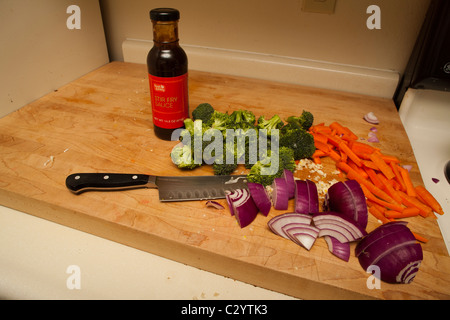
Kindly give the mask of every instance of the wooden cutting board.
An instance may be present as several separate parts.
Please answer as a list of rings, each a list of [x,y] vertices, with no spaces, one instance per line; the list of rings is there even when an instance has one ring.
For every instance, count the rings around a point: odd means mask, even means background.
[[[159,141],[152,132],[151,110],[146,67],[142,65],[113,62],[47,95],[0,120],[0,204],[121,243],[209,271],[300,298],[315,299],[375,298],[380,299],[450,299],[450,260],[435,219],[412,218],[408,220],[412,230],[431,239],[424,245],[424,259],[419,272],[413,283],[406,285],[381,284],[381,289],[368,289],[367,282],[370,276],[360,266],[353,253],[349,262],[342,261],[329,253],[325,241],[319,238],[309,252],[290,241],[281,238],[268,231],[267,222],[270,218],[287,211],[272,210],[267,218],[261,215],[248,227],[241,230],[228,210],[219,210],[205,207],[205,201],[170,203],[159,203],[157,190],[145,189],[116,192],[91,192],[76,196],[65,188],[65,176],[77,172],[146,173],[164,175],[212,175],[211,167],[202,167],[191,172],[181,172],[171,162],[169,154],[176,142]],[[200,103],[208,102],[221,111],[232,111],[240,108],[253,110],[256,115],[271,116],[278,113],[282,118],[308,110],[314,114],[317,123],[338,121],[347,126],[361,138],[367,138],[371,125],[362,120],[364,114],[373,110],[381,122],[378,128],[379,146],[384,153],[397,156],[404,164],[412,164],[412,178],[415,184],[422,183],[412,149],[394,105],[391,100],[265,81],[191,71],[189,81],[191,111]],[[333,178],[334,162],[324,161],[324,170],[328,175],[324,180]],[[380,224],[371,216],[367,230],[375,229]],[[306,171],[298,171],[297,176],[304,179],[310,174]],[[292,199],[289,210],[293,210]]]

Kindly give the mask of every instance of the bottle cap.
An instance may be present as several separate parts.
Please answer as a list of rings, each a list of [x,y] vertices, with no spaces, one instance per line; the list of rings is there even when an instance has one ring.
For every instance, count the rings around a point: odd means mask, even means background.
[[[156,21],[175,21],[180,19],[180,13],[177,9],[169,8],[155,8],[157,9],[152,9],[150,12],[150,19]]]

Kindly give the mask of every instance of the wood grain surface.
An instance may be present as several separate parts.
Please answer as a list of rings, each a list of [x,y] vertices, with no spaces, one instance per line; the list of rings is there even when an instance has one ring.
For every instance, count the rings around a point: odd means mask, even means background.
[[[380,289],[368,289],[367,282],[369,275],[360,266],[353,253],[356,244],[351,245],[352,253],[349,263],[340,260],[330,253],[324,240],[319,238],[310,251],[271,233],[267,226],[268,219],[286,211],[272,210],[267,218],[261,215],[248,227],[241,229],[228,211],[205,207],[205,201],[170,203],[159,203],[157,190],[145,189],[114,192],[90,192],[76,196],[64,188],[67,175],[77,172],[143,173],[165,175],[212,175],[211,168],[204,166],[193,171],[179,171],[170,160],[169,154],[176,142],[158,140],[153,134],[147,74],[145,65],[113,62],[43,97],[0,120],[0,204],[80,230],[209,271],[303,299],[450,299],[450,262],[436,219],[412,218],[407,220],[412,230],[430,239],[429,243],[423,244],[424,260],[414,281],[407,285],[393,285],[382,282]],[[380,120],[377,134],[380,140],[378,145],[384,153],[397,156],[403,164],[412,164],[412,178],[415,185],[422,183],[412,149],[395,107],[391,100],[265,81],[194,71],[190,71],[189,85],[191,112],[199,103],[208,102],[221,111],[231,111],[241,108],[252,110],[258,116],[279,114],[282,118],[308,110],[314,114],[316,123],[337,121],[347,126],[361,138],[367,138],[371,126],[361,118],[372,110]],[[336,178],[333,161],[324,160],[324,169],[328,176],[324,180]],[[370,215],[367,231],[373,230],[380,224]],[[295,173],[300,178],[312,178],[307,170]],[[288,211],[293,210],[293,199]],[[246,172],[242,167],[237,172]]]

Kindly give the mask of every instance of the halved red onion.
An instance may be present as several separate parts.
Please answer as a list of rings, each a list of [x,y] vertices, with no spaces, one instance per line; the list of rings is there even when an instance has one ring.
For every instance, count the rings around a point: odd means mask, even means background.
[[[329,188],[325,198],[325,207],[330,211],[341,213],[351,218],[363,228],[366,228],[368,221],[368,211],[365,196],[359,183],[354,180],[346,180],[348,181],[336,183]]]
[[[276,234],[289,240],[289,236],[283,231],[283,227],[290,224],[294,224],[298,223],[299,224],[310,225],[312,218],[309,214],[293,213],[284,213],[273,218],[269,220],[268,225],[271,231]]]
[[[288,198],[291,199],[295,197],[295,181],[294,176],[292,171],[285,169],[284,169],[282,177],[283,178],[285,179],[286,183],[287,190],[288,194]]]
[[[288,204],[289,198],[287,188],[286,180],[283,178],[275,178],[272,184],[273,191],[272,194],[272,201],[273,205],[276,210],[284,210],[288,209]]]
[[[309,180],[295,180],[296,189],[295,190],[295,212],[300,213],[304,213],[313,214],[319,212],[319,205],[317,188],[315,183]]]
[[[243,228],[249,225],[256,217],[258,213],[258,209],[255,203],[250,195],[250,192],[246,189],[239,189],[226,195],[228,203],[231,204],[230,209],[231,212],[234,213],[240,227]]]
[[[319,234],[319,229],[311,225],[300,223],[292,223],[286,225],[282,227],[283,232],[293,241],[298,244],[302,246],[308,250],[310,250]]]
[[[341,243],[340,241],[333,237],[329,236],[325,236],[324,238],[328,246],[329,251],[336,256],[341,259],[348,262],[350,257],[350,245],[348,242],[344,243]]]
[[[271,201],[268,195],[264,186],[260,184],[256,183],[252,183],[250,182],[247,184],[250,192],[250,194],[259,210],[263,215],[267,216],[271,209],[272,205]]]
[[[335,238],[343,243],[348,242],[352,242],[360,239],[367,234],[365,230],[361,227],[352,219],[342,214],[334,212],[325,212],[321,213],[316,213],[313,217],[313,221],[315,226],[320,230],[319,237],[326,236],[330,236]]]
[[[380,271],[380,279],[389,283],[409,283],[413,280],[419,269],[420,264],[423,259],[423,254],[421,245],[416,241],[414,236],[407,226],[405,222],[390,222],[379,227],[363,238],[358,244],[355,250],[355,254],[364,270],[367,270],[369,266],[377,266]]]

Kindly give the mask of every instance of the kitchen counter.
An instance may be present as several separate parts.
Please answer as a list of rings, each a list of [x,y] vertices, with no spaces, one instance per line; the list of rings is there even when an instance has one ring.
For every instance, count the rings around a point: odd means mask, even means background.
[[[269,217],[282,213],[273,209],[267,218],[260,215],[249,228],[240,229],[228,212],[206,208],[203,201],[180,203],[159,203],[157,190],[131,190],[120,192],[92,192],[76,196],[66,190],[64,182],[67,175],[77,172],[120,172],[157,173],[161,175],[210,175],[212,169],[203,167],[191,172],[180,172],[170,161],[169,154],[176,142],[164,142],[155,138],[152,131],[150,99],[145,65],[113,62],[0,119],[0,204],[105,239],[134,248],[147,259],[147,252],[289,296],[308,299],[359,298],[394,299],[445,299],[450,297],[450,260],[435,219],[412,218],[408,220],[412,230],[431,239],[424,247],[424,260],[414,282],[405,286],[382,283],[381,289],[369,290],[365,284],[369,275],[363,271],[353,255],[348,263],[331,256],[323,239],[319,239],[310,252],[272,234],[267,227]],[[412,165],[411,176],[415,184],[422,183],[412,149],[393,102],[386,99],[202,72],[190,71],[189,85],[191,110],[200,103],[209,102],[220,111],[230,111],[241,108],[250,109],[258,115],[270,116],[276,113],[284,118],[305,109],[313,112],[317,123],[337,121],[350,128],[360,137],[366,138],[371,126],[362,120],[362,115],[374,111],[381,122],[378,128],[379,146],[384,153],[397,156],[403,163]],[[15,211],[8,211],[2,228],[10,227],[22,232],[20,220],[10,220],[11,216],[20,215]],[[45,254],[64,251],[56,239],[48,239],[46,249],[36,247]],[[142,268],[144,261],[137,259],[121,266],[124,272],[133,273],[133,268]],[[19,271],[2,281],[32,276],[33,267],[26,263],[28,270]],[[368,232],[380,224],[370,216]],[[215,297],[211,290],[202,296],[200,292],[191,297]],[[101,276],[98,270],[86,273],[86,278]],[[324,162],[325,171],[333,172],[332,162]],[[65,260],[63,275],[47,275],[67,279]],[[45,236],[45,227],[33,230]],[[115,259],[117,251],[113,250],[109,259]],[[60,234],[64,239],[67,230]],[[35,241],[29,233],[31,244]]]

